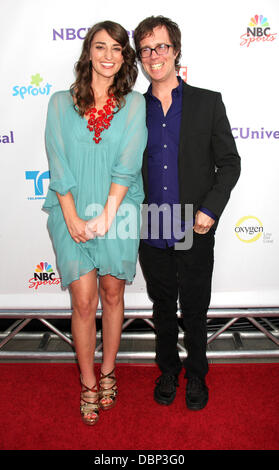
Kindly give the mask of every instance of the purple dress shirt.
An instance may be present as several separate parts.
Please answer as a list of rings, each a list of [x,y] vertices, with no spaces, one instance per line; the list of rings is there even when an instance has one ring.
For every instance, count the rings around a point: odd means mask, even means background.
[[[160,101],[152,93],[152,85],[149,86],[146,97],[147,101],[147,116],[148,138],[147,148],[148,152],[148,205],[155,204],[160,207],[159,216],[156,223],[156,217],[153,216],[151,225],[151,210],[148,215],[148,230],[144,241],[153,246],[159,248],[165,248],[173,246],[177,241],[183,238],[183,234],[185,230],[185,224],[183,220],[180,220],[180,211],[176,210],[179,204],[178,165],[178,153],[180,133],[180,128],[182,112],[182,79],[177,77],[179,82],[178,86],[172,90],[172,103],[166,115],[164,115],[163,109]],[[211,211],[205,208],[199,209],[216,220],[216,216]],[[181,230],[182,236],[177,237]]]

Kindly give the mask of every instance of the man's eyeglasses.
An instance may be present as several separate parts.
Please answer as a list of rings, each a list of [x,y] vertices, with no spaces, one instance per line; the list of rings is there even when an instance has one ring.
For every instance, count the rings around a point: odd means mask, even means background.
[[[152,51],[155,51],[157,55],[162,56],[160,55],[165,55],[167,54],[170,47],[174,47],[173,45],[167,44],[160,44],[154,48],[146,47],[143,48],[139,50],[139,54],[140,58],[147,58],[151,56],[152,55]]]

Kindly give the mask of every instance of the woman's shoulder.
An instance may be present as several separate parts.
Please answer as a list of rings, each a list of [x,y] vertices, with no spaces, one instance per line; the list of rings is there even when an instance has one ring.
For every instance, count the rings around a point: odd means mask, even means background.
[[[145,106],[145,99],[142,93],[134,90],[125,96],[125,97],[127,104],[129,104],[131,106],[136,106],[138,107]]]
[[[61,90],[53,93],[50,98],[49,104],[52,105],[58,106],[62,106],[66,107],[70,105],[72,106],[73,105],[73,101],[72,96],[70,90]]]

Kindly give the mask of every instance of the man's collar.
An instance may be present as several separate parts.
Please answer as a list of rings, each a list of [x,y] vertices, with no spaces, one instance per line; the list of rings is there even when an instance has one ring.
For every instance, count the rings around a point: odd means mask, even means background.
[[[183,81],[181,77],[179,76],[177,76],[177,78],[179,83],[174,89],[173,87],[172,94],[174,94],[175,93],[179,95],[182,94],[183,88]],[[152,83],[151,83],[148,88],[146,94],[147,96],[152,98],[156,98],[152,93]]]

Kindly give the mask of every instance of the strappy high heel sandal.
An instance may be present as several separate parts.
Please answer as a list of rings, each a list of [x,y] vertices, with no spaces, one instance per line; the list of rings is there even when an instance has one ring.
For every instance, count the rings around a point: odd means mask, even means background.
[[[118,391],[116,383],[117,383],[115,376],[113,375],[115,369],[113,369],[110,373],[106,374],[101,373],[99,384],[99,395],[100,399],[99,401],[99,405],[102,410],[107,410],[112,408],[116,403],[116,399]]]
[[[81,377],[80,379],[82,388],[80,398],[80,410],[83,422],[88,425],[95,425],[99,418],[99,396],[96,383],[92,388],[90,388],[83,384]],[[94,393],[94,397],[89,395],[89,392]]]

